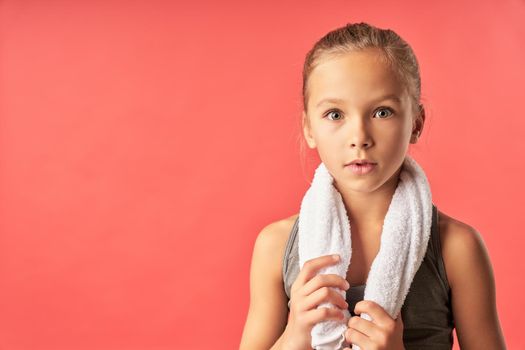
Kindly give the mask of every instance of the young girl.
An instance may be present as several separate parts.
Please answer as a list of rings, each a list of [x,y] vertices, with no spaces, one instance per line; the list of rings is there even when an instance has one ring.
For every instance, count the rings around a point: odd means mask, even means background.
[[[420,101],[420,80],[418,64],[411,47],[394,32],[359,23],[347,25],[332,31],[319,40],[307,55],[303,72],[303,133],[309,147],[316,150],[334,179],[334,185],[341,194],[351,226],[352,256],[346,279],[334,274],[317,274],[321,268],[338,263],[329,255],[307,261],[299,272],[297,245],[297,214],[270,224],[261,231],[255,242],[250,275],[250,306],[240,345],[241,350],[263,350],[271,349],[302,350],[311,349],[311,330],[315,324],[323,321],[344,319],[342,309],[352,312],[344,335],[346,348],[356,344],[362,349],[451,349],[453,341],[452,330],[456,330],[461,349],[506,349],[495,305],[495,287],[491,263],[480,234],[472,227],[449,216],[433,207],[432,229],[425,257],[412,282],[399,316],[395,320],[380,306],[372,301],[362,300],[364,287],[372,263],[379,249],[383,222],[397,185],[402,164],[410,144],[416,144],[424,127],[425,111]],[[374,166],[358,166],[359,170],[349,171],[346,164],[355,159],[372,161]],[[346,290],[346,300],[329,286]],[[316,308],[323,302],[331,302],[336,308]],[[372,321],[359,317],[362,312],[371,316]]]

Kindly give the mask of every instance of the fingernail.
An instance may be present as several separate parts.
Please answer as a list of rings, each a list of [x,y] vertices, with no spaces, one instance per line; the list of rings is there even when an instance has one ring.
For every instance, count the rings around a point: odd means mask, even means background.
[[[345,281],[345,285],[347,289],[351,286],[350,285],[348,281]]]
[[[337,261],[339,260],[339,255],[335,254],[333,255],[332,256],[335,261]]]

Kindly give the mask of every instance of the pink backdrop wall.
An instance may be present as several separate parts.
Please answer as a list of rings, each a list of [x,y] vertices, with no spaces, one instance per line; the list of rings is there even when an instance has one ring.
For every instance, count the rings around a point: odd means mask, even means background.
[[[482,234],[491,256],[497,284],[497,305],[509,349],[525,348],[522,313],[525,308],[524,292],[523,225],[524,130],[524,74],[525,2],[516,0],[426,2],[422,1],[295,1],[280,2],[187,1],[3,1],[0,7],[0,350],[52,349],[234,349],[238,346],[249,303],[249,267],[253,244],[260,229],[272,221],[297,213],[315,161],[302,170],[298,148],[301,70],[305,53],[322,34],[347,22],[365,21],[397,32],[411,44],[421,64],[423,100],[427,108],[427,120],[420,143],[411,152],[427,172],[438,208],[476,228]]]

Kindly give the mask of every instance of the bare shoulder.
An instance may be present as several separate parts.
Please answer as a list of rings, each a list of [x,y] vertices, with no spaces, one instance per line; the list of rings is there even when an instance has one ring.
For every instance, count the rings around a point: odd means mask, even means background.
[[[496,306],[496,288],[493,270],[488,250],[480,233],[477,229],[444,213],[439,210],[439,227],[443,261],[451,290],[451,301],[458,340],[461,349],[477,349],[481,348],[502,349],[506,348],[501,327],[499,321]]]
[[[283,288],[282,277],[282,264],[286,243],[298,214],[271,223],[262,228],[257,237],[254,244],[250,272],[250,304],[240,346],[240,350],[268,349],[279,340],[286,326],[288,316],[287,297]]]
[[[299,214],[295,214],[290,216],[270,223],[261,230],[261,234],[268,236],[268,235],[273,236],[278,236],[274,238],[280,239],[278,238],[283,239],[283,234],[286,241],[289,232],[291,231],[293,225]]]
[[[265,257],[267,268],[271,268],[276,279],[282,280],[282,262],[284,257],[286,244],[290,235],[293,226],[298,214],[293,215],[270,223],[263,228],[257,236],[254,248],[254,254],[257,253],[261,256]]]
[[[466,267],[466,262],[476,263],[477,264],[482,263],[486,266],[489,262],[489,255],[481,234],[473,226],[454,218],[439,210],[439,228],[443,259],[445,264],[450,285],[452,286],[457,280],[465,277],[463,274]]]
[[[294,214],[294,215],[275,221],[269,224],[262,229],[257,238],[261,245],[265,245],[266,249],[271,249],[275,252],[281,253],[281,259],[283,256],[285,247],[291,232],[293,226],[295,221],[299,214]]]

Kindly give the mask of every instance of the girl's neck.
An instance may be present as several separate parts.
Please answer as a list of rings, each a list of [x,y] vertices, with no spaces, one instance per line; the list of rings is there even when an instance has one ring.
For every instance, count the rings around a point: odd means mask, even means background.
[[[400,170],[399,170],[379,188],[373,192],[358,192],[342,187],[336,186],[342,197],[347,213],[353,233],[361,232],[364,234],[367,232],[381,232],[385,217],[389,207],[399,179]]]

